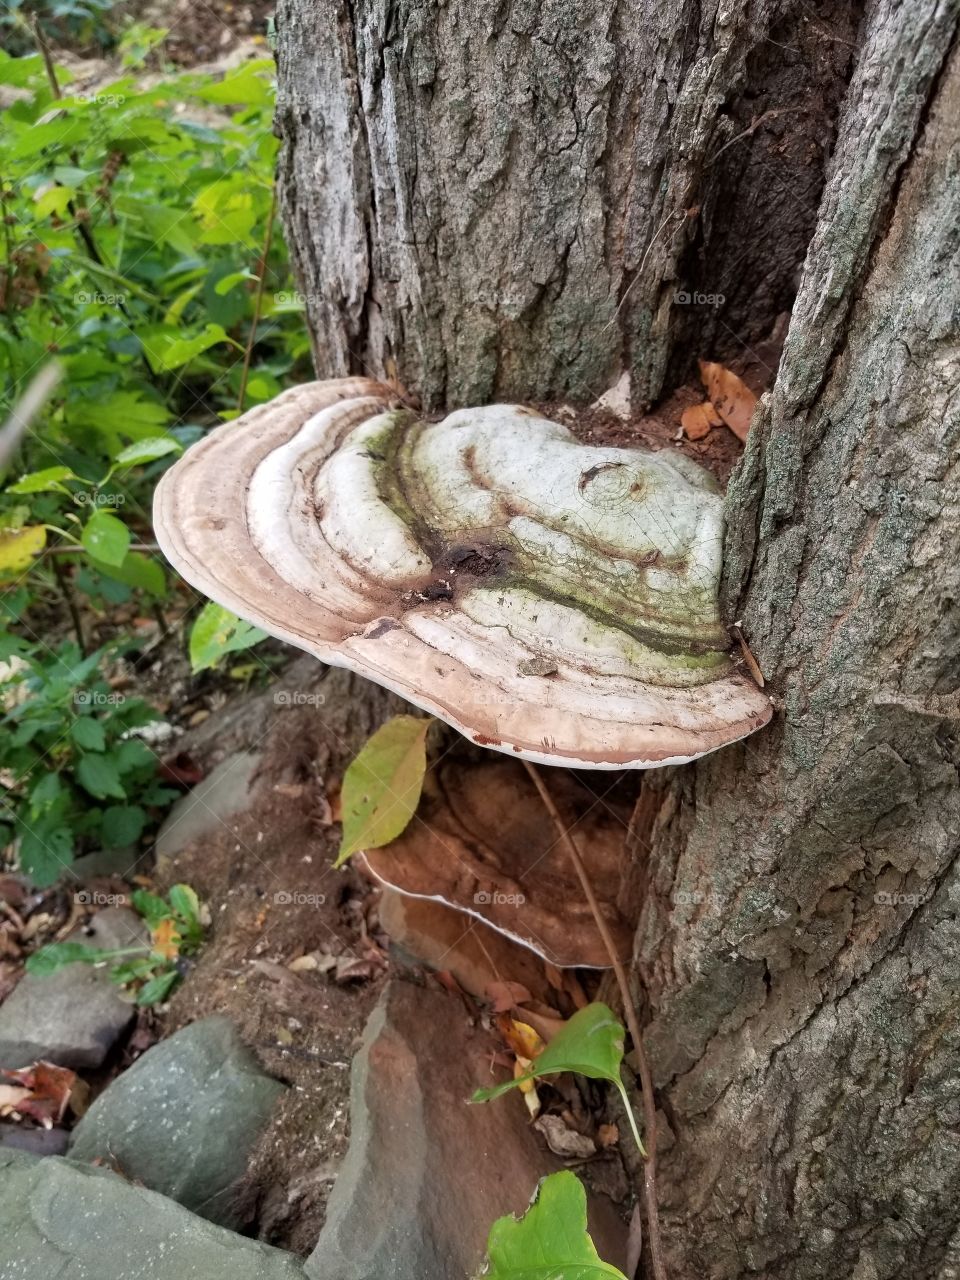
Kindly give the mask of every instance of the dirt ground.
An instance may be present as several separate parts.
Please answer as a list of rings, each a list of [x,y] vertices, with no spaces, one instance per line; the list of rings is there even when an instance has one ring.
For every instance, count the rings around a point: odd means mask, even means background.
[[[259,751],[261,764],[251,783],[251,807],[169,858],[160,857],[156,877],[163,888],[180,881],[192,884],[212,914],[211,937],[160,1022],[163,1036],[208,1013],[227,1013],[268,1071],[291,1086],[259,1142],[237,1200],[250,1229],[269,1242],[305,1255],[313,1248],[323,1222],[327,1196],[349,1139],[349,1067],[384,977],[383,938],[377,930],[376,895],[352,870],[332,871],[337,844],[328,795],[339,783],[343,768],[375,726],[379,713],[389,714],[391,700],[343,671],[331,672],[312,659],[298,659],[268,692],[241,697],[179,744],[207,769],[238,751]],[[309,953],[321,957],[318,966],[294,972],[286,966]]]

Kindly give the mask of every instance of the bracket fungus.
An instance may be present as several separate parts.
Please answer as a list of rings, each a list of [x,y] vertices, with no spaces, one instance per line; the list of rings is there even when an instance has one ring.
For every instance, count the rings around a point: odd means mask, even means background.
[[[486,763],[467,764],[447,759],[427,775],[416,821],[388,845],[359,852],[358,862],[378,883],[407,897],[439,904],[465,914],[515,941],[557,967],[608,968],[612,961],[568,858],[555,855],[556,834],[545,818],[534,787],[521,764],[491,756]],[[624,834],[630,813],[609,796],[602,804],[567,771],[555,780],[554,791],[590,855],[591,880],[606,926],[621,958],[629,957],[633,932],[615,905],[627,862]]]
[[[648,767],[686,762],[755,731],[771,717],[770,701],[731,663],[717,602],[722,536],[722,499],[710,475],[678,452],[584,446],[565,427],[524,406],[497,405],[456,411],[435,423],[399,406],[390,387],[363,378],[303,384],[208,434],[166,473],[157,490],[153,523],[163,552],[191,584],[236,614],[329,663],[352,668],[445,720],[473,741],[545,764],[595,768]]]

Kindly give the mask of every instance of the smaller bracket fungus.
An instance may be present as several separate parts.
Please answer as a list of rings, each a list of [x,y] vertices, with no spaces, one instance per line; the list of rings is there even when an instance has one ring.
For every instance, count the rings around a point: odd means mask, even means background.
[[[557,847],[555,832],[521,763],[490,756],[485,763],[466,764],[450,759],[427,774],[417,820],[391,843],[355,855],[358,862],[377,882],[408,897],[439,903],[468,915],[526,947],[556,967],[608,968],[612,962],[569,859]],[[622,960],[630,955],[632,931],[616,907],[617,894],[626,869],[625,827],[630,814],[610,799],[602,805],[567,772],[554,787],[558,803],[570,814],[579,839],[590,852],[591,881],[608,928]]]
[[[356,378],[308,384],[291,390],[198,441],[166,474],[157,489],[153,521],[162,550],[189,582],[224,607],[327,662],[356,670],[447,721],[473,741],[541,763],[594,768],[648,767],[686,762],[759,729],[771,717],[770,701],[731,662],[717,604],[722,535],[722,499],[708,473],[677,452],[583,446],[566,428],[525,407],[501,405],[459,410],[434,423],[397,406],[388,386]]]

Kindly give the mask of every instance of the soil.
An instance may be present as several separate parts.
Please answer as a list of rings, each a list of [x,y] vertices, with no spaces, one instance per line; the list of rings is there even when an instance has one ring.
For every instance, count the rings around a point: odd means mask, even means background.
[[[227,1013],[268,1071],[291,1086],[256,1146],[244,1184],[237,1187],[237,1202],[250,1229],[265,1241],[304,1255],[313,1248],[324,1220],[327,1196],[348,1143],[350,1063],[385,976],[386,960],[376,915],[376,894],[352,870],[332,871],[337,844],[330,805],[346,762],[372,729],[361,710],[351,716],[351,706],[371,708],[370,690],[346,672],[331,672],[313,659],[298,659],[270,691],[237,699],[222,713],[183,737],[183,751],[208,768],[239,750],[258,750],[262,763],[253,781],[250,809],[171,858],[160,858],[156,878],[163,889],[181,880],[192,885],[212,912],[211,938],[172,999],[162,1027],[164,1036],[210,1012]],[[287,966],[308,954],[317,966],[294,971]],[[387,714],[391,698],[377,693],[371,700]],[[348,976],[338,983],[334,963]]]

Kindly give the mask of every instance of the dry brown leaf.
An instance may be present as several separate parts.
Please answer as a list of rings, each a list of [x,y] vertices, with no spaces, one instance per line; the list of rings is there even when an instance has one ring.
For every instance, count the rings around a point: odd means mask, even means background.
[[[1,1073],[13,1084],[0,1084],[0,1116],[15,1111],[22,1116],[28,1116],[48,1129],[59,1123],[69,1106],[79,1116],[86,1108],[88,1089],[72,1070],[42,1060],[30,1066]]]
[[[719,363],[700,360],[699,365],[702,379],[709,395],[709,399],[724,422],[743,443],[746,439],[757,398],[740,377]]]
[[[588,1158],[596,1154],[596,1147],[592,1139],[570,1128],[559,1115],[545,1115],[536,1120],[534,1127],[542,1133],[551,1151],[562,1158],[578,1160]]]
[[[493,1013],[505,1013],[516,1006],[524,1003],[532,998],[529,990],[520,983],[509,981],[488,983],[484,990],[492,1005]]]
[[[598,1131],[598,1142],[601,1148],[608,1148],[616,1145],[619,1140],[619,1132],[617,1124],[600,1124]]]
[[[697,440],[706,436],[714,426],[722,425],[722,421],[713,404],[709,400],[686,408],[681,415],[681,424],[684,434],[691,440]]]

